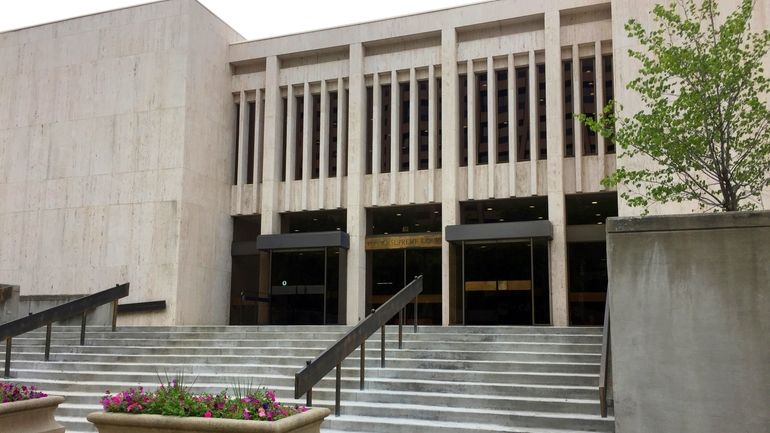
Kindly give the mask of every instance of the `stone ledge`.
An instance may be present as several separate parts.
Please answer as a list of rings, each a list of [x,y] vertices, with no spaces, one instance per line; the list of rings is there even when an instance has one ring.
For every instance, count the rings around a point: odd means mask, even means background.
[[[607,233],[659,232],[664,231],[685,231],[726,229],[770,227],[770,211],[754,211],[750,212],[729,212],[705,214],[688,214],[635,217],[615,217],[607,219]]]

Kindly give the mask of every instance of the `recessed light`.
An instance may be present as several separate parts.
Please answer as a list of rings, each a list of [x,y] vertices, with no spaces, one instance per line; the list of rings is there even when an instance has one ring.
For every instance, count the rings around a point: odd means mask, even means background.
[[[313,218],[314,223],[315,222],[318,221],[318,218]]]
[[[529,207],[530,209],[534,209],[536,207],[534,205],[530,205]]]
[[[599,203],[597,201],[593,201],[592,200],[591,204],[595,205]]]
[[[297,229],[292,230],[295,232],[299,232],[299,230]]]
[[[495,210],[491,207],[487,207],[486,210],[488,211],[492,211]]]
[[[603,225],[603,222],[598,222],[597,225]]]
[[[432,213],[437,214],[439,214],[439,212],[440,211],[436,210]]]
[[[390,234],[388,232],[384,232],[385,236],[386,235]]]
[[[502,218],[500,218],[499,221],[502,222],[505,220]]]
[[[541,216],[539,216],[538,219],[541,220],[544,218]]]
[[[418,227],[421,225],[418,223],[413,224]]]
[[[396,215],[397,217],[401,217],[403,215],[401,213],[397,213]]]
[[[599,213],[595,214],[595,216],[600,217],[601,215],[602,214]]]
[[[337,227],[336,230],[339,231],[342,229],[339,227]]]

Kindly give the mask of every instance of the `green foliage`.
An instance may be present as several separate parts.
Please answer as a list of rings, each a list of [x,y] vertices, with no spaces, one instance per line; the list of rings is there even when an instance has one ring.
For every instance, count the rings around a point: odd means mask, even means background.
[[[638,21],[630,20],[625,27],[629,36],[639,41],[643,50],[629,50],[629,55],[641,64],[638,76],[626,87],[638,94],[645,109],[630,116],[622,115],[622,108],[609,103],[598,120],[581,114],[578,119],[593,130],[614,141],[621,150],[621,157],[645,156],[656,163],[652,168],[620,168],[601,182],[608,187],[624,185],[628,191],[621,194],[630,206],[647,208],[652,203],[695,201],[703,211],[751,210],[757,208],[762,190],[770,185],[770,111],[765,101],[770,90],[770,80],[765,76],[762,64],[770,46],[770,31],[752,32],[750,26],[754,1],[746,0],[719,24],[716,0],[703,0],[699,6],[692,0],[680,0],[667,6],[657,4],[652,11],[655,27],[648,31]]]

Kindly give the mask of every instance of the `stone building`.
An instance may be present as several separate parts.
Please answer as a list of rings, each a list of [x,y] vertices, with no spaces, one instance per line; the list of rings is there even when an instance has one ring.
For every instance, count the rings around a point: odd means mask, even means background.
[[[124,324],[354,323],[420,273],[426,287],[418,306],[422,324],[509,324],[600,325],[607,290],[604,218],[634,213],[599,182],[619,165],[645,161],[618,161],[614,144],[577,123],[574,113],[597,113],[613,97],[631,109],[639,104],[623,89],[638,67],[629,60],[623,24],[631,17],[646,19],[653,2],[622,0],[504,0],[249,42],[195,0],[168,0],[2,33],[0,33],[0,265],[0,281],[21,285],[22,295],[91,293],[128,280],[132,285],[128,302],[166,300],[165,311],[120,317]],[[766,27],[770,5],[757,3],[757,21]],[[657,212],[690,210],[670,207]]]

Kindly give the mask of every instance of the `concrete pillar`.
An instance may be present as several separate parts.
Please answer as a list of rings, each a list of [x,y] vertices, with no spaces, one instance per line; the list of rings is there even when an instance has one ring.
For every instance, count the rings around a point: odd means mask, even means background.
[[[435,66],[430,64],[428,72],[428,160],[429,177],[428,184],[428,202],[435,202],[435,175],[437,152],[437,145],[436,141],[437,135],[437,98],[436,85]]]
[[[493,56],[487,56],[487,117],[488,133],[487,137],[488,157],[488,191],[487,195],[490,199],[495,197],[495,173],[497,158],[497,105],[496,74],[494,68]]]
[[[275,56],[271,56],[266,59],[265,100],[265,137],[263,187],[261,210],[261,234],[275,234],[280,233],[280,220],[278,210],[278,186],[281,180],[282,146],[283,105],[279,84],[280,60]]]
[[[303,138],[302,155],[301,210],[308,210],[308,204],[309,182],[311,175],[311,158],[313,123],[313,110],[312,95],[310,91],[310,84],[305,81],[303,95]]]
[[[529,129],[530,147],[530,195],[538,195],[537,184],[538,175],[537,171],[538,151],[538,141],[539,137],[538,132],[538,99],[537,66],[534,50],[529,50],[529,105],[529,115],[530,125]]]
[[[341,76],[338,80],[337,122],[337,172],[336,183],[337,187],[336,208],[343,208],[343,188],[344,162],[346,161],[347,137],[347,99],[345,89],[344,79]]]
[[[371,203],[375,206],[379,204],[379,175],[381,171],[381,155],[382,149],[381,144],[382,130],[382,114],[381,87],[379,77],[379,73],[373,73],[372,104],[372,144],[373,148],[372,155],[372,198]]]
[[[509,197],[516,197],[517,153],[517,138],[518,126],[516,120],[517,103],[516,96],[516,79],[514,59],[513,54],[509,54],[507,59],[508,67],[507,73],[508,91],[508,125],[509,129],[508,133],[509,151]]]
[[[328,112],[329,106],[327,85],[326,80],[321,80],[320,111],[320,141],[319,164],[318,200],[318,209],[325,209],[325,192],[328,175],[329,136],[328,125]]]
[[[602,45],[601,41],[595,41],[595,79],[594,90],[596,101],[596,118],[602,114],[604,107],[604,85],[602,57]],[[600,169],[599,178],[604,178],[606,171],[605,150],[605,138],[601,134],[597,134],[597,151],[599,159],[599,165]],[[598,188],[600,191],[604,191],[604,187],[599,183]]]
[[[468,144],[467,149],[468,156],[467,171],[468,195],[469,200],[475,199],[475,169],[477,162],[477,151],[476,132],[478,117],[476,113],[476,82],[474,68],[472,59],[467,61],[467,73],[466,77],[467,81],[467,127],[466,131]]]
[[[419,102],[418,99],[418,91],[415,67],[410,69],[409,94],[409,182],[409,203],[415,203],[416,185],[416,173],[418,169],[418,142],[419,132],[418,128],[419,124],[418,109]]]
[[[295,106],[296,100],[293,89],[293,85],[289,84],[287,88],[286,141],[285,175],[284,192],[284,210],[288,211],[291,207],[292,199],[292,192],[295,178],[296,144],[296,120],[295,118],[296,110]]]
[[[397,75],[397,71],[393,70],[391,73],[391,135],[391,145],[390,199],[390,204],[395,204],[397,199],[397,177],[400,170],[400,161],[399,159],[400,153],[400,90]]]
[[[255,110],[253,120],[255,127],[255,140],[254,147],[253,170],[253,182],[254,186],[252,189],[252,203],[254,203],[254,208],[252,213],[257,213],[258,211],[257,205],[259,185],[262,174],[261,173],[261,169],[260,160],[263,154],[263,127],[260,115],[262,111],[262,93],[260,88],[256,89],[255,102]]]
[[[575,43],[572,47],[572,80],[573,102],[573,137],[575,160],[575,178],[576,192],[582,192],[582,171],[583,141],[582,128],[577,116],[582,110],[581,104],[582,100],[581,94],[582,90],[581,71],[579,51],[579,46]]]
[[[364,187],[366,144],[366,89],[363,71],[364,63],[364,48],[361,42],[350,45],[349,57],[349,115],[348,119],[349,131],[347,191],[347,230],[350,237],[350,248],[347,255],[346,324],[351,325],[356,324],[364,317],[366,281],[366,258],[364,244],[366,233],[366,218],[364,198]]]
[[[454,27],[444,27],[442,31],[441,55],[442,99],[442,189],[441,205],[442,209],[442,226],[459,224],[459,207],[457,193],[458,188],[459,154],[459,93],[457,63],[457,36]],[[458,285],[455,276],[455,266],[456,256],[455,247],[443,239],[442,244],[442,323],[445,327],[451,323],[458,323],[462,317],[456,317],[457,306],[453,300],[457,298]]]
[[[557,9],[545,13],[545,29],[546,83],[546,110],[548,154],[547,164],[548,170],[547,175],[549,218],[553,226],[553,239],[550,245],[550,267],[551,319],[554,326],[566,326],[568,322],[566,243],[564,190],[562,177],[563,169],[563,94],[560,35],[560,15]]]
[[[239,115],[238,119],[239,127],[239,133],[237,138],[238,146],[237,163],[236,186],[236,214],[242,214],[242,197],[243,185],[246,184],[247,176],[248,144],[248,105],[246,99],[246,91],[241,91],[239,97]]]

